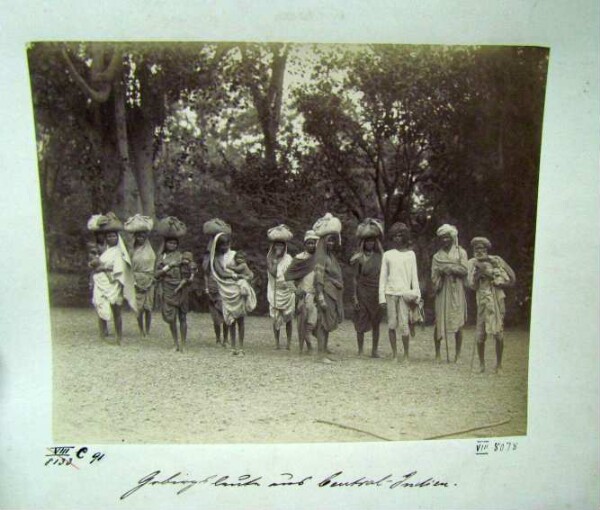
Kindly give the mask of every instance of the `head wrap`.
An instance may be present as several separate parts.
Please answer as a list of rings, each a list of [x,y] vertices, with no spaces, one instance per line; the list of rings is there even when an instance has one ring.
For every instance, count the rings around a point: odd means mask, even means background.
[[[308,241],[309,240],[314,240],[318,241],[319,240],[319,236],[311,229],[312,230],[307,230],[304,237],[304,242]]]
[[[485,248],[490,249],[492,246],[491,242],[485,237],[480,236],[478,237],[474,237],[471,241],[471,246],[474,247],[479,244],[484,246]]]
[[[452,239],[452,246],[448,253],[450,257],[457,259],[459,258],[458,229],[454,226],[449,224],[445,224],[438,228],[436,233],[438,237],[449,235]]]
[[[440,226],[437,231],[436,233],[438,237],[444,236],[445,235],[449,235],[454,239],[456,239],[458,235],[458,231],[456,227],[452,225],[448,224],[443,224],[445,225]]]

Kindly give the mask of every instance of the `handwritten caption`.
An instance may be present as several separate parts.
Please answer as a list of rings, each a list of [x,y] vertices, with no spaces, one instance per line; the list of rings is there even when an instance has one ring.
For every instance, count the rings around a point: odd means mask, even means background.
[[[379,478],[371,478],[366,476],[354,477],[349,477],[342,471],[336,472],[324,478],[309,476],[296,476],[291,473],[280,473],[279,479],[269,480],[262,476],[255,476],[247,474],[236,477],[225,475],[210,475],[199,479],[188,478],[181,471],[170,475],[164,475],[159,469],[140,478],[133,487],[120,496],[121,501],[128,498],[142,489],[152,487],[170,487],[176,489],[175,495],[181,495],[193,487],[203,485],[225,488],[256,487],[288,487],[315,486],[321,488],[360,487],[381,487],[389,489],[408,488],[449,488],[458,484],[421,475],[416,471],[412,471],[400,476],[388,474]]]
[[[99,451],[91,451],[88,447],[64,446],[56,446],[52,447],[48,447],[46,457],[45,466],[69,466],[79,470],[79,466],[86,464],[89,465],[101,461],[105,456],[105,454]]]

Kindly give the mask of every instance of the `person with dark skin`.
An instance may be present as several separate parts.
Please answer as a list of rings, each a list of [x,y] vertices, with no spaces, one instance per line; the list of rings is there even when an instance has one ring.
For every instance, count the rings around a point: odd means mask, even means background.
[[[311,229],[305,233],[304,242],[304,251],[295,256],[284,276],[286,280],[295,282],[296,286],[297,320],[297,324],[299,347],[299,353],[302,354],[305,345],[308,353],[312,351],[311,335],[313,337],[317,321],[318,313],[315,301],[314,275],[315,259],[314,255],[316,251],[317,242],[319,238]]]
[[[334,254],[339,246],[339,233],[326,235],[320,238],[317,244],[315,272],[315,288],[316,300],[319,312],[317,324],[318,356],[320,361],[324,363],[331,363],[331,359],[326,356],[332,353],[328,346],[330,332],[334,331],[343,320],[344,316],[343,305],[343,277],[340,264]]]
[[[389,337],[393,360],[401,361],[397,354],[397,330],[401,334],[404,351],[403,361],[408,362],[409,358],[409,348],[410,330],[409,326],[410,304],[420,300],[420,290],[417,271],[417,265],[415,253],[409,249],[409,229],[404,223],[396,223],[390,228],[389,233],[394,247],[383,254],[379,285],[379,301],[382,307],[387,310]]]
[[[455,336],[455,353],[454,362],[458,361],[460,355],[462,343],[462,329],[466,322],[467,316],[467,305],[465,293],[465,281],[467,274],[467,263],[468,259],[466,251],[458,245],[458,231],[454,226],[446,224],[440,227],[437,232],[440,248],[432,258],[431,275],[433,285],[435,292],[435,309],[436,319],[434,331],[434,341],[436,361],[440,361],[441,342],[443,338],[447,342],[450,335]]]
[[[187,313],[189,309],[189,285],[193,281],[197,268],[193,261],[185,260],[179,249],[179,239],[174,237],[165,237],[164,250],[160,256],[157,266],[156,277],[161,287],[162,300],[161,307],[163,319],[168,324],[177,352],[183,352],[187,341]],[[179,321],[179,332],[181,339],[181,345],[178,336],[177,321]]]
[[[134,232],[134,243],[131,257],[136,289],[136,299],[138,312],[137,317],[138,328],[143,338],[149,334],[152,318],[152,311],[154,303],[154,271],[156,256],[149,242],[148,236],[148,232],[144,231]]]
[[[504,346],[505,289],[514,285],[516,278],[513,269],[499,256],[490,255],[491,243],[486,237],[475,237],[471,242],[474,257],[468,261],[467,285],[476,292],[477,312],[477,324],[476,328],[477,340],[477,350],[480,364],[479,373],[485,372],[485,343],[488,335],[494,336],[496,352],[496,373],[502,373],[502,362]]]
[[[239,286],[235,282],[244,277],[231,270],[227,269],[227,265],[231,263],[235,256],[235,252],[231,248],[231,239],[229,235],[225,234],[220,234],[215,237],[211,264],[211,270],[214,271],[221,296],[225,323],[228,324],[229,335],[231,340],[232,354],[235,355],[244,356],[245,316],[248,311],[246,307],[246,301],[241,294]],[[237,344],[239,340],[239,349]]]
[[[292,320],[295,308],[295,288],[292,282],[285,281],[285,273],[292,262],[292,258],[287,252],[287,246],[285,242],[278,241],[272,243],[267,258],[268,284],[268,299],[270,307],[270,315],[273,320],[273,332],[275,340],[275,349],[280,350],[280,328],[285,323],[286,339],[286,349],[290,350],[292,338],[293,324]]]
[[[359,252],[352,256],[350,263],[354,268],[353,285],[354,290],[353,301],[355,312],[354,323],[357,337],[358,355],[362,356],[363,352],[365,333],[372,330],[372,344],[371,357],[378,358],[379,328],[383,313],[378,304],[378,289],[382,255],[382,249],[377,237],[369,237],[361,239]]]
[[[96,306],[99,311],[99,323],[100,337],[105,338],[108,334],[108,320],[106,315],[101,313],[99,307],[106,305],[100,302],[99,293],[103,295],[108,302],[110,307],[110,314],[112,315],[115,331],[116,342],[120,345],[122,338],[122,318],[121,309],[123,297],[122,285],[113,277],[114,259],[119,254],[111,255],[113,251],[118,249],[119,236],[117,231],[105,231],[106,249],[99,258],[93,265],[94,279],[94,298]]]

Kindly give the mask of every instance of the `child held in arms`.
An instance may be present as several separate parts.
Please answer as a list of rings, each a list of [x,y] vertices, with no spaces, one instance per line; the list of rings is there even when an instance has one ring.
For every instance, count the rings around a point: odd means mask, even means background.
[[[226,267],[235,273],[239,277],[237,282],[240,288],[241,295],[248,296],[251,290],[251,282],[254,278],[254,273],[248,266],[245,252],[238,250],[233,259]]]

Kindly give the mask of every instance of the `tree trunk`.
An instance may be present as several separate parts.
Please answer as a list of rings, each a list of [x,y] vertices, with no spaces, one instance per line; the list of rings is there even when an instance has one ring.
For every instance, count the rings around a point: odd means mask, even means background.
[[[155,179],[153,163],[154,161],[154,132],[153,127],[146,122],[139,124],[133,131],[131,138],[131,152],[134,172],[140,199],[140,211],[145,215],[155,218],[156,214],[155,199]]]

